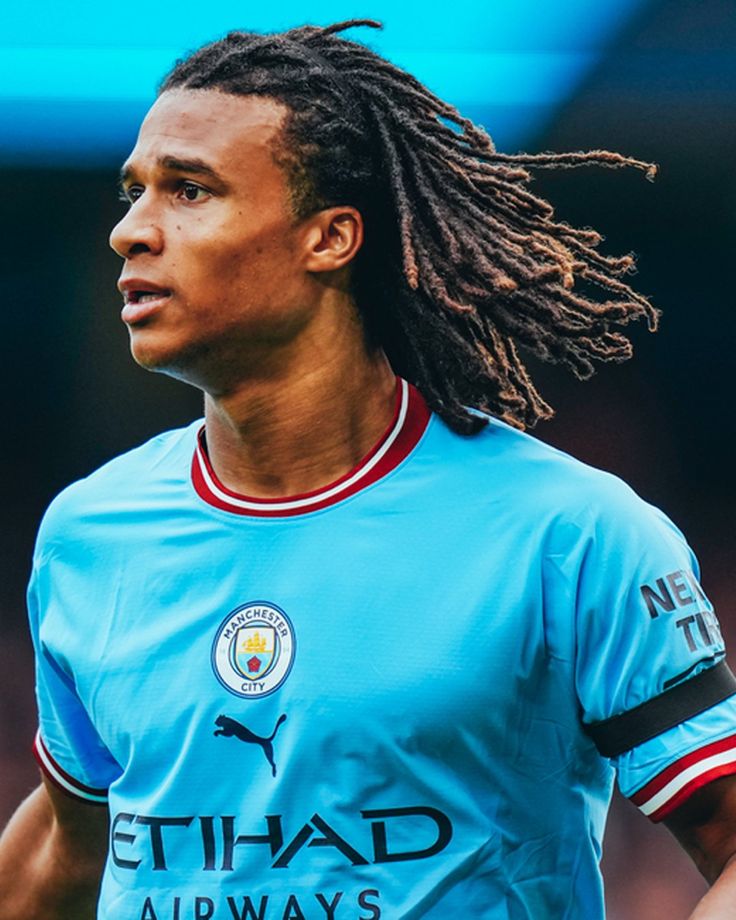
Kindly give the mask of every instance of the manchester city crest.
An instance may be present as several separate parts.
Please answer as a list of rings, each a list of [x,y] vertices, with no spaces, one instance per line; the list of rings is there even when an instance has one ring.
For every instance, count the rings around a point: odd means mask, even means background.
[[[212,667],[218,679],[230,692],[244,698],[258,698],[266,696],[278,689],[287,678],[293,663],[295,651],[295,639],[293,627],[287,615],[277,606],[269,602],[250,602],[230,612],[218,629],[212,648]]]

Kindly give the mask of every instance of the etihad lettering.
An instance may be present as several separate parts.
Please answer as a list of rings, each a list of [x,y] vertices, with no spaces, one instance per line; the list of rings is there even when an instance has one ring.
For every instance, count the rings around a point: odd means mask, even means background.
[[[452,840],[453,830],[449,817],[437,809],[425,805],[361,811],[361,818],[369,824],[361,833],[361,841],[350,841],[317,813],[287,837],[281,815],[265,815],[259,828],[249,828],[247,833],[234,816],[187,816],[167,817],[118,813],[111,823],[111,858],[118,868],[135,871],[142,865],[155,871],[166,871],[171,868],[166,844],[177,835],[187,834],[189,844],[195,836],[201,855],[201,871],[206,872],[233,872],[239,856],[255,851],[266,855],[272,869],[284,869],[305,858],[303,851],[313,848],[330,849],[340,862],[355,866],[427,859],[444,850]],[[407,818],[417,841],[411,848],[395,846],[395,840],[407,840]],[[178,837],[172,850],[180,853],[182,840]]]
[[[371,822],[371,829],[373,840],[373,850],[376,863],[384,863],[428,858],[442,851],[450,841],[452,836],[452,826],[448,817],[443,813],[433,808],[412,807],[414,808],[397,808],[385,810],[361,810],[361,816],[365,819],[394,818],[416,816],[424,817],[435,823],[437,832],[437,838],[430,846],[426,846],[419,850],[390,852],[388,847],[387,826],[384,821],[376,820]]]
[[[317,891],[313,896],[298,894],[263,895],[255,898],[248,895],[230,896],[219,902],[208,896],[175,896],[164,901],[163,897],[151,895],[146,897],[141,907],[139,920],[379,920],[382,916],[379,889],[368,888],[361,891],[354,896],[347,896],[341,890],[328,895]]]

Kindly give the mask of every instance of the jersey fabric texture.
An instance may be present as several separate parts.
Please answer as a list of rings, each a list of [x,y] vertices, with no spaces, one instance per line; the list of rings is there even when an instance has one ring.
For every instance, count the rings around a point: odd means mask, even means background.
[[[713,612],[699,586],[697,564],[677,528],[621,482],[495,420],[474,438],[456,435],[428,411],[417,391],[400,381],[395,419],[373,452],[341,480],[313,493],[277,501],[238,496],[220,484],[208,460],[202,423],[157,437],[68,488],[53,502],[41,526],[29,595],[40,713],[36,753],[46,774],[68,793],[110,808],[111,838],[97,916],[106,920],[401,920],[463,916],[496,920],[601,918],[604,910],[599,865],[602,834],[614,778],[645,814],[658,821],[709,779],[736,771],[736,706],[731,696],[704,709],[694,695],[671,727],[610,758],[601,756],[589,732],[720,666],[724,647]]]

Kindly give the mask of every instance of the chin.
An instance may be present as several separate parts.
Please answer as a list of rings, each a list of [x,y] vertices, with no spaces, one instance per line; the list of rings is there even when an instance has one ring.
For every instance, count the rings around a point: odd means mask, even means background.
[[[142,368],[152,371],[166,373],[178,363],[177,359],[179,350],[170,341],[165,341],[163,336],[158,335],[144,327],[130,329],[130,351],[135,362]]]
[[[154,371],[164,371],[170,361],[170,357],[161,349],[153,347],[148,343],[142,343],[136,334],[131,334],[131,343],[130,348],[133,359],[139,366],[147,370]]]
[[[141,329],[130,329],[130,349],[133,359],[140,367],[151,372],[161,373],[194,386],[199,386],[196,368],[198,363],[195,353],[200,351],[191,346],[187,347],[180,343],[173,343],[170,336],[158,335],[151,330]]]

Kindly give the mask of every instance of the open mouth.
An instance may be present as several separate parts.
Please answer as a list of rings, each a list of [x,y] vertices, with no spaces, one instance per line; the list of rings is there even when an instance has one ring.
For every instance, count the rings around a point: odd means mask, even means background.
[[[138,289],[134,288],[124,291],[124,304],[121,314],[121,320],[130,325],[144,324],[153,319],[158,312],[164,308],[172,293],[169,289]]]
[[[126,304],[140,304],[164,298],[170,296],[171,291],[165,290],[154,291],[142,290],[133,290],[125,293],[124,298]]]

